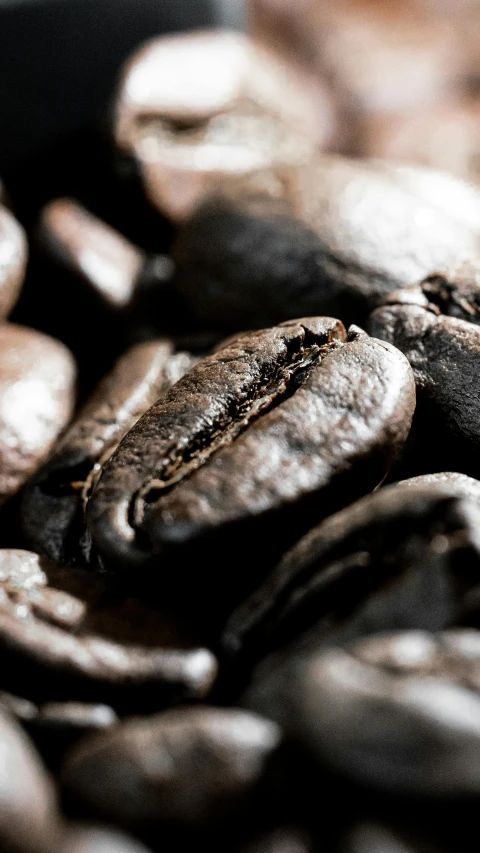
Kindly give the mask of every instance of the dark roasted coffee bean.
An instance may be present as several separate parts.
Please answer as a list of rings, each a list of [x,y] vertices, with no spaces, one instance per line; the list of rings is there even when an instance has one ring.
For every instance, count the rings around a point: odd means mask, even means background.
[[[284,544],[337,503],[352,500],[354,494],[373,487],[381,479],[407,435],[414,406],[411,374],[403,356],[353,328],[347,337],[341,322],[327,318],[310,318],[230,339],[212,355],[197,364],[168,394],[136,423],[103,469],[86,511],[92,540],[113,570],[146,565],[164,583],[197,584],[211,601],[212,583],[218,608],[221,589],[230,600],[257,581]]]
[[[0,550],[0,656],[4,663],[4,675],[2,683],[5,688],[42,702],[53,700],[111,701],[117,706],[137,709],[146,706],[159,708],[184,697],[201,697],[208,693],[215,679],[217,666],[214,656],[199,644],[173,615],[124,596],[105,579],[86,571],[61,569],[34,554],[24,551]]]
[[[27,248],[26,239],[22,228],[7,209],[0,202],[0,319],[4,319],[9,313],[17,300],[25,272],[27,257]]]
[[[129,837],[123,833],[113,829],[96,825],[79,824],[70,826],[59,846],[55,849],[55,853],[148,853],[147,848],[137,840]]]
[[[458,451],[460,465],[470,473],[480,472],[480,411],[478,402],[480,394],[480,329],[472,323],[459,318],[458,313],[475,319],[478,315],[478,291],[468,278],[459,284],[455,280],[451,288],[445,278],[434,276],[417,289],[391,297],[388,304],[376,310],[372,315],[370,323],[372,334],[393,344],[405,353],[411,364],[416,380],[419,415],[426,424],[435,424],[435,430],[443,430],[448,437],[446,451]],[[462,464],[462,455],[467,461]]]
[[[111,725],[118,721],[114,710],[106,705],[96,705],[77,702],[51,702],[39,706],[29,700],[4,692],[0,692],[0,708],[15,717],[23,726],[32,738],[48,766],[54,768],[59,765],[65,753],[80,737]]]
[[[90,558],[90,542],[85,530],[84,515],[87,500],[102,467],[123,437],[145,411],[188,370],[193,361],[186,353],[174,354],[172,344],[164,339],[134,346],[121,357],[111,372],[100,384],[57,446],[54,453],[40,470],[26,492],[22,512],[24,533],[29,546],[58,562],[71,564],[88,562]]]
[[[476,189],[453,178],[426,169],[393,166],[379,161],[356,161],[325,156],[296,171],[275,192],[260,178],[238,186],[224,181],[222,193],[205,201],[181,231],[173,253],[178,267],[177,288],[199,322],[214,328],[234,329],[278,322],[300,314],[327,314],[340,317],[345,322],[363,322],[370,306],[377,304],[384,295],[420,280],[432,272],[478,257],[480,230],[480,194]]]
[[[295,698],[295,717],[291,724],[300,738],[305,740],[314,755],[356,779],[387,791],[421,795],[450,796],[477,795],[480,788],[480,708],[478,669],[480,658],[480,633],[476,631],[454,631],[437,635],[420,632],[412,632],[363,640],[349,649],[330,649],[298,663],[297,677],[292,680],[291,688]]]
[[[59,821],[53,784],[42,766],[39,759],[27,737],[8,715],[0,710],[0,738],[2,761],[2,772],[0,776],[0,848],[7,853],[49,853],[53,850]]]
[[[63,778],[67,790],[94,814],[125,825],[144,826],[160,823],[175,823],[184,828],[215,823],[238,809],[248,799],[254,797],[266,771],[266,766],[281,743],[280,730],[274,723],[237,709],[221,709],[203,707],[180,709],[148,718],[129,721],[106,732],[88,738],[72,752],[65,764]]]
[[[332,133],[332,109],[324,90],[318,84],[299,72],[285,67],[269,52],[240,35],[222,31],[161,38],[141,50],[126,67],[116,105],[115,139],[120,150],[135,157],[141,170],[147,194],[152,202],[170,218],[182,222],[220,179],[266,171],[279,184],[278,174],[310,158],[314,150]]]
[[[469,593],[480,582],[480,540],[475,529],[480,520],[478,482],[450,474],[451,482],[420,477],[416,482],[390,486],[364,498],[324,521],[290,550],[264,583],[231,617],[224,634],[225,648],[260,655],[265,648],[274,649],[302,636],[315,645],[338,642],[365,634],[401,628],[422,628],[438,630],[448,626],[461,614]]]
[[[0,503],[16,492],[29,476],[35,472],[68,422],[73,409],[76,372],[72,356],[62,344],[34,330],[12,324],[0,326]]]

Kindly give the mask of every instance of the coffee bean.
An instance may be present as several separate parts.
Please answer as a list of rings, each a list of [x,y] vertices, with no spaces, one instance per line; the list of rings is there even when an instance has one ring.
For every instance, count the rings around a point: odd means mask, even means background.
[[[47,775],[27,737],[8,715],[0,710],[0,739],[2,755],[2,770],[0,786],[0,848],[8,853],[50,853],[53,849],[59,821],[53,784]]]
[[[24,277],[27,260],[27,248],[26,239],[22,228],[7,209],[0,202],[0,318],[3,319],[7,316],[17,300]]]
[[[385,790],[419,795],[444,796],[475,795],[479,790],[480,710],[478,663],[480,656],[480,631],[453,632],[438,635],[414,632],[364,640],[349,649],[330,649],[298,664],[298,680],[293,688],[296,698],[296,719],[292,724],[300,737],[306,740],[316,756],[355,778]]]
[[[419,477],[417,482],[394,485],[365,497],[328,519],[312,530],[291,549],[262,585],[231,617],[224,633],[225,649],[259,657],[266,649],[277,649],[300,637],[308,644],[336,643],[367,634],[403,628],[443,629],[461,616],[469,594],[479,581],[480,555],[476,526],[480,517],[478,483],[451,475],[449,481]]]
[[[460,313],[469,316],[469,306],[477,314],[475,291],[468,282],[466,289],[456,285],[443,288],[442,277],[429,283],[430,292],[425,293],[425,283],[420,290],[389,299],[389,304],[373,312],[370,324],[372,334],[395,345],[408,357],[415,376],[420,417],[429,424],[435,423],[435,429],[443,429],[458,453],[459,465],[463,463],[469,473],[475,474],[479,469],[478,390],[480,339],[480,329],[474,324],[456,316]],[[466,291],[467,299],[462,299]]]
[[[123,833],[109,828],[105,828],[97,825],[79,824],[70,826],[62,842],[55,853],[148,853],[147,848],[137,840],[129,837]]]
[[[80,700],[88,702],[114,701],[115,706],[139,708],[154,705],[157,709],[183,697],[200,697],[208,693],[216,676],[216,660],[208,650],[201,647],[173,615],[124,595],[104,577],[98,577],[87,571],[62,569],[35,554],[23,551],[0,551],[0,654],[4,662],[5,672],[2,684],[8,689],[44,703],[53,700]]]
[[[310,318],[234,338],[195,366],[172,390],[139,420],[104,467],[87,508],[88,525],[94,544],[114,571],[145,567],[164,584],[179,584],[184,602],[187,578],[190,598],[197,587],[220,610],[223,592],[228,602],[258,580],[283,546],[339,501],[344,503],[379,482],[406,438],[414,405],[411,376],[405,360],[396,352],[353,328],[347,337],[342,323],[328,318]]]
[[[331,107],[324,90],[296,70],[285,68],[271,53],[238,34],[216,31],[162,38],[143,48],[127,66],[121,83],[116,106],[115,139],[120,150],[135,157],[141,170],[148,198],[166,215],[176,221],[183,221],[221,178],[252,174],[265,171],[275,176],[310,157],[317,146],[325,140],[333,123]]]
[[[349,834],[342,847],[342,853],[420,853],[420,851],[426,851],[426,853],[436,853],[439,848],[433,847],[418,846],[415,842],[411,843],[410,839],[406,841],[402,839],[395,833],[386,827],[379,824],[367,823],[363,823],[355,827]]]
[[[281,188],[271,192],[267,181],[225,182],[217,194],[204,202],[181,231],[173,252],[178,267],[177,288],[198,322],[208,326],[232,330],[275,323],[299,315],[325,314],[339,317],[345,322],[363,323],[370,308],[391,292],[420,280],[432,272],[478,258],[480,227],[480,196],[477,189],[447,176],[422,168],[393,166],[379,161],[358,161],[324,156],[293,172]]]
[[[35,472],[70,419],[74,402],[75,368],[71,355],[62,344],[36,331],[8,323],[0,328],[0,503],[16,492],[29,476]]]
[[[202,707],[180,709],[148,718],[128,721],[122,725],[87,739],[72,752],[64,765],[63,780],[68,791],[93,813],[124,825],[145,826],[166,822],[188,827],[212,824],[238,809],[258,788],[266,771],[266,765],[280,745],[281,735],[277,725],[257,716],[235,709],[221,709]]]
[[[85,529],[84,514],[87,500],[105,462],[111,455],[122,438],[145,411],[173,384],[185,373],[193,362],[186,353],[173,354],[172,343],[163,339],[134,346],[125,353],[98,387],[28,488],[23,503],[23,526],[26,540],[30,547],[59,562],[71,564],[90,562],[91,543]]]
[[[314,848],[312,841],[308,836],[308,833],[298,827],[292,828],[288,827],[286,828],[278,828],[262,835],[249,844],[244,849],[244,853],[310,853]]]

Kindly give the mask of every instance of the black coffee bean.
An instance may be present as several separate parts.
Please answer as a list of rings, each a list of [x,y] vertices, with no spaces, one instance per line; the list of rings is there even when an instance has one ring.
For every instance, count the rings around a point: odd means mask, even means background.
[[[403,838],[396,832],[381,824],[368,822],[357,825],[348,835],[341,847],[341,853],[422,853],[440,853],[440,848],[433,842],[425,844],[424,839]]]
[[[127,351],[100,384],[63,437],[52,455],[39,471],[26,491],[22,508],[23,530],[28,546],[58,562],[70,564],[91,562],[91,544],[85,529],[84,511],[89,496],[102,467],[123,437],[144,412],[173,384],[186,372],[194,361],[185,353],[174,354],[172,344],[164,339],[136,345]]]
[[[285,544],[338,503],[345,502],[379,482],[407,435],[414,404],[411,375],[405,359],[396,351],[354,329],[347,337],[341,323],[328,318],[310,318],[234,338],[195,366],[163,399],[139,420],[104,467],[87,508],[87,521],[94,544],[114,571],[144,566],[163,583],[179,583],[185,600],[196,584],[211,598],[212,583],[216,593],[214,605],[221,589],[230,599],[255,582]]]
[[[2,770],[0,786],[0,848],[7,853],[48,853],[55,849],[54,845],[59,823],[54,787],[27,737],[9,715],[0,710],[0,739],[2,755]]]
[[[72,796],[96,815],[123,825],[142,826],[172,823],[184,828],[210,825],[237,811],[259,788],[268,763],[281,744],[281,732],[274,723],[237,709],[219,709],[205,706],[200,708],[184,708],[147,718],[133,720],[87,739],[75,748],[65,763],[63,774],[64,785]]]
[[[38,468],[71,417],[74,401],[76,371],[72,356],[62,344],[36,331],[12,324],[6,324],[0,327],[0,503],[13,495]]]
[[[106,701],[122,708],[162,707],[183,697],[201,697],[208,693],[216,677],[217,666],[214,656],[199,645],[192,628],[189,632],[174,615],[165,610],[154,608],[126,596],[106,578],[79,569],[63,570],[35,554],[24,551],[0,551],[0,656],[4,663],[3,687],[16,693],[40,702],[74,700],[97,703]]]
[[[442,279],[431,282],[427,286],[436,290],[436,295],[424,292],[426,286],[390,299],[388,304],[372,313],[370,324],[372,334],[395,345],[408,357],[416,379],[419,419],[430,428],[445,433],[446,452],[455,451],[458,455],[458,466],[474,475],[480,470],[479,453],[480,448],[479,431],[480,414],[478,410],[479,378],[480,329],[472,323],[458,317],[459,311],[469,314],[464,307],[474,305],[470,292],[467,301],[462,307],[461,289],[455,289],[453,296],[442,296]]]
[[[312,840],[304,829],[297,827],[282,827],[263,834],[243,848],[243,853],[310,853],[314,848]]]
[[[478,674],[480,655],[480,631],[450,631],[439,635],[423,632],[409,632],[363,640],[349,649],[330,649],[298,663],[297,678],[293,679],[291,689],[295,696],[295,716],[290,723],[300,738],[305,740],[316,757],[358,780],[391,792],[442,797],[478,794],[480,786],[480,704]]]
[[[220,194],[204,202],[181,231],[174,252],[178,270],[178,288],[186,303],[201,323],[218,328],[232,329],[265,325],[303,314],[330,314],[348,322],[363,323],[369,310],[386,294],[418,281],[433,272],[477,257],[480,231],[480,196],[477,190],[462,182],[427,169],[391,165],[377,161],[354,161],[331,156],[319,158],[296,171],[272,190],[262,177],[239,185],[225,181]]]
[[[470,595],[480,582],[480,544],[476,530],[479,519],[478,487],[464,481],[422,483],[422,478],[414,485],[395,485],[368,496],[328,519],[311,531],[291,549],[261,587],[231,616],[224,633],[224,648],[258,658],[266,650],[285,649],[290,643],[315,647],[327,643],[340,643],[366,634],[405,628],[440,630],[452,624],[461,617]],[[268,669],[268,658],[253,682],[263,693],[260,674]],[[283,652],[279,650],[277,657],[281,669]],[[471,500],[472,492],[476,494],[476,503]]]

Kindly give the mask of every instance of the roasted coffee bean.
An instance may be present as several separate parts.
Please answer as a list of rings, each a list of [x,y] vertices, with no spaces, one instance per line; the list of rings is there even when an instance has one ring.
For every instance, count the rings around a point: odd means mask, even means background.
[[[0,776],[0,847],[6,853],[49,853],[53,850],[59,821],[53,784],[41,764],[38,757],[26,736],[9,715],[0,710],[0,737],[2,761],[2,772]]]
[[[185,584],[188,578],[189,594],[197,587],[219,613],[224,593],[228,602],[259,579],[281,548],[337,503],[348,502],[380,481],[407,435],[414,406],[411,375],[403,356],[353,328],[347,337],[342,324],[329,318],[310,318],[230,339],[212,355],[202,360],[138,421],[105,465],[87,508],[87,521],[94,544],[114,571],[144,566],[165,585],[178,584],[186,601]]]
[[[302,314],[330,314],[348,322],[363,323],[369,309],[389,293],[420,280],[432,272],[478,258],[480,231],[480,196],[478,190],[455,179],[427,169],[395,166],[379,161],[358,161],[324,156],[290,174],[290,180],[275,191],[263,180],[223,184],[220,193],[204,202],[181,231],[174,249],[178,291],[198,321],[207,326],[232,330],[275,323]]]
[[[459,318],[459,314],[474,319],[478,317],[478,290],[470,280],[450,285],[447,278],[434,276],[419,288],[389,298],[389,303],[372,314],[370,325],[372,334],[393,344],[406,354],[415,375],[420,416],[427,425],[435,423],[435,430],[442,430],[448,437],[446,451],[450,450],[448,443],[452,444],[459,457],[458,465],[469,473],[475,474],[479,472],[480,441],[478,401],[480,386],[480,330],[477,325]]]
[[[28,546],[58,562],[70,564],[89,562],[91,543],[85,530],[84,515],[86,503],[103,464],[111,455],[122,438],[146,410],[189,369],[193,361],[186,353],[173,354],[172,343],[163,339],[134,346],[121,357],[111,372],[100,384],[57,446],[54,453],[36,475],[25,495],[22,513],[24,533]]]
[[[314,150],[330,136],[333,122],[330,102],[320,85],[301,74],[285,67],[271,53],[238,34],[215,31],[162,38],[143,48],[126,67],[118,95],[114,135],[120,150],[135,157],[140,167],[148,197],[166,216],[182,222],[220,179],[266,171],[278,182],[277,175],[311,157]]]
[[[34,741],[44,760],[50,768],[56,768],[60,763],[66,751],[82,736],[114,724],[118,720],[115,711],[107,705],[94,705],[78,702],[51,702],[39,706],[29,700],[0,691],[0,708],[15,717],[23,726]]]
[[[480,658],[480,633],[476,631],[453,631],[438,635],[420,632],[410,632],[364,640],[349,649],[330,649],[298,663],[297,678],[293,680],[291,689],[295,696],[295,716],[292,725],[299,737],[307,742],[314,755],[356,779],[387,791],[419,795],[448,796],[477,795],[480,788],[480,707],[478,669]]]
[[[480,542],[476,527],[480,520],[478,482],[451,474],[446,482],[441,475],[433,479],[420,477],[415,482],[390,486],[364,498],[331,517],[312,530],[290,550],[264,583],[231,617],[224,633],[224,646],[228,650],[258,655],[266,648],[275,649],[303,635],[309,644],[337,643],[365,634],[402,628],[444,629],[460,618],[470,593],[480,582]]]
[[[17,300],[24,277],[27,260],[27,248],[26,239],[22,228],[7,209],[0,202],[0,319],[4,319],[9,313]]]
[[[96,825],[79,824],[71,826],[65,834],[63,841],[54,853],[148,853],[147,848],[138,841],[116,830]]]
[[[36,331],[12,324],[0,326],[0,503],[16,492],[29,476],[35,472],[70,419],[73,408],[76,372],[72,356],[62,344]]]
[[[192,628],[190,635],[180,621],[166,611],[152,608],[123,594],[105,578],[79,569],[62,569],[35,554],[23,551],[0,551],[0,655],[4,663],[3,687],[39,702],[74,700],[90,702],[113,702],[116,707],[138,709],[147,706],[158,709],[183,697],[202,697],[208,693],[216,677],[216,662],[214,656],[196,642]]]
[[[160,823],[173,823],[185,828],[212,824],[239,810],[246,800],[256,796],[269,762],[281,744],[281,732],[274,723],[237,709],[219,709],[211,707],[179,709],[148,718],[133,720],[87,739],[75,748],[67,760],[63,772],[64,784],[71,795],[96,815],[120,824],[143,827]]]

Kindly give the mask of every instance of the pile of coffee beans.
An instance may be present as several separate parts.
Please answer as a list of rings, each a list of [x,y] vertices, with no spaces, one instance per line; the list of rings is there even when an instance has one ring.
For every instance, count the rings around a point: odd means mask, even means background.
[[[215,853],[461,853],[473,850],[480,793],[480,186],[425,166],[348,156],[368,152],[378,122],[423,109],[441,121],[444,93],[472,78],[474,45],[452,65],[448,2],[440,15],[418,0],[412,17],[384,2],[335,4],[254,2],[257,39],[220,30],[161,37],[138,50],[123,70],[110,111],[109,179],[88,193],[44,198],[33,219],[21,202],[29,188],[7,179],[0,198],[0,848],[8,853],[175,853],[203,847]]]

